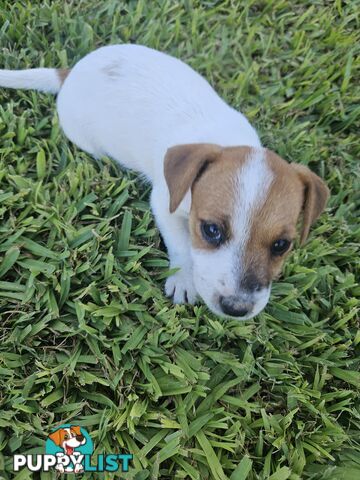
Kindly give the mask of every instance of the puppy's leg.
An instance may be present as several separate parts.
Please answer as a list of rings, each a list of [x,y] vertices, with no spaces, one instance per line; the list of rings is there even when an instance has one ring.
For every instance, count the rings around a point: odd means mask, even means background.
[[[179,268],[180,270],[166,280],[165,287],[165,293],[168,297],[172,297],[174,303],[188,303],[192,304],[196,303],[197,293],[193,280],[193,273],[192,262],[190,254],[190,247],[191,243],[187,219],[175,214],[170,214],[168,204],[162,192],[154,187],[151,197],[151,206],[159,229],[161,233],[167,248],[170,262],[170,268]]]

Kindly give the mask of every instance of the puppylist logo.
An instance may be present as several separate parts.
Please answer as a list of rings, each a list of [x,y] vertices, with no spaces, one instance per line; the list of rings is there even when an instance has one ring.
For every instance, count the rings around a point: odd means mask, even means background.
[[[64,424],[55,430],[48,436],[45,446],[45,454],[28,455],[16,454],[13,459],[13,469],[16,472],[25,467],[32,472],[41,471],[47,472],[54,469],[61,473],[107,472],[129,472],[129,462],[133,459],[133,454],[98,454],[96,460],[96,464],[93,463],[92,457],[94,449],[93,443],[91,438],[87,431],[82,427],[70,424]]]

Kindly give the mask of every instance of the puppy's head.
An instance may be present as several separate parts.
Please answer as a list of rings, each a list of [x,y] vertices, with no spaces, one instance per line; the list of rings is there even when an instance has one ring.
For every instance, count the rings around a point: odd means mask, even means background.
[[[54,443],[64,449],[64,450],[67,455],[71,455],[75,448],[86,443],[86,439],[81,432],[81,426],[71,426],[67,428],[61,428],[50,434],[49,437]]]
[[[302,213],[301,243],[305,242],[311,226],[325,207],[329,194],[328,189],[322,180],[305,166],[289,164],[274,153],[264,148],[240,147],[223,148],[209,144],[191,144],[171,147],[165,157],[164,172],[170,195],[170,213],[175,212],[187,194],[191,191],[191,205],[189,215],[189,222],[195,286],[208,307],[217,314],[248,319],[258,314],[268,302],[272,280],[279,275],[284,260],[292,248],[297,233],[296,226],[299,218]]]

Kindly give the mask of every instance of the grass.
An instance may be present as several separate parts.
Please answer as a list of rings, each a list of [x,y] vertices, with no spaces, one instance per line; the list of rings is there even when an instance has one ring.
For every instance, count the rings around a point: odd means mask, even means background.
[[[326,179],[333,193],[327,210],[313,230],[307,245],[293,253],[273,291],[269,307],[254,320],[245,323],[218,319],[203,306],[189,307],[171,305],[162,294],[163,283],[169,265],[148,207],[149,189],[131,173],[123,171],[106,158],[97,163],[66,141],[59,128],[52,97],[33,92],[0,90],[0,479],[52,478],[50,474],[32,475],[27,470],[12,474],[12,454],[42,452],[47,434],[60,423],[75,422],[89,429],[98,452],[133,452],[135,461],[125,479],[335,480],[360,478],[360,332],[358,316],[359,202],[359,10],[355,1],[210,1],[159,2],[134,1],[22,2],[0,2],[0,63],[3,68],[73,65],[84,54],[103,44],[137,42],[177,55],[201,72],[230,104],[244,112],[260,132],[264,144],[289,160],[306,164]]]

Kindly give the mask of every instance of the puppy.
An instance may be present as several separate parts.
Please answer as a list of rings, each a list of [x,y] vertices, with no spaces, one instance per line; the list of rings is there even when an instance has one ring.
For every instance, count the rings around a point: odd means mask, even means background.
[[[57,108],[61,126],[68,138],[81,148],[95,157],[110,156],[125,167],[139,171],[152,183],[151,205],[158,226],[167,246],[171,267],[180,269],[166,281],[165,292],[176,303],[194,303],[199,295],[217,315],[248,319],[258,314],[268,302],[272,280],[280,273],[281,267],[295,240],[297,220],[302,212],[301,243],[306,240],[310,227],[324,209],[330,192],[323,181],[305,166],[289,164],[274,153],[262,147],[257,133],[244,116],[225,103],[202,77],[180,60],[143,46],[131,45],[115,45],[101,48],[87,55],[70,70],[34,69],[22,71],[0,70],[0,87],[36,89],[57,94]]]
[[[49,438],[57,445],[63,449],[65,455],[72,456],[77,447],[86,443],[86,438],[82,435],[80,426],[72,426],[68,428],[61,428],[49,435]],[[81,463],[75,465],[74,472],[77,473],[81,472],[84,469]],[[58,464],[56,468],[63,474],[66,470],[62,464]],[[77,453],[75,451],[75,456]]]

